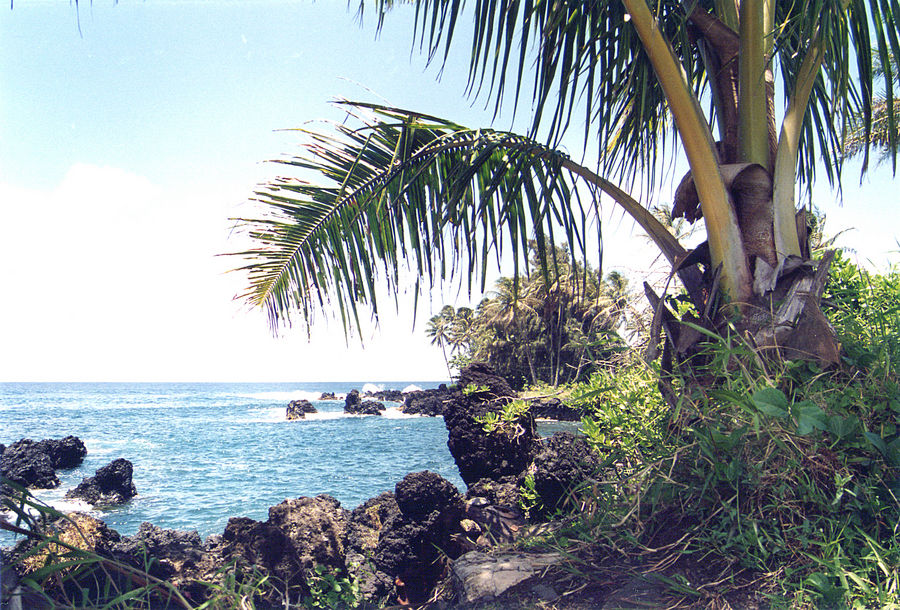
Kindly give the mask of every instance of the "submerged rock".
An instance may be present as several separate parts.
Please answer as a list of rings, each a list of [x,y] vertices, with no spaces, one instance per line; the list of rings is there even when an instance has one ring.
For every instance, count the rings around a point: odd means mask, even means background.
[[[311,413],[317,413],[317,411],[310,401],[306,400],[293,400],[288,405],[286,409],[286,419],[291,420],[304,419],[306,414]]]
[[[109,464],[98,469],[93,477],[85,477],[79,485],[66,493],[66,498],[80,498],[93,505],[112,505],[121,504],[127,501],[137,494],[132,478],[133,467],[131,462],[120,457]]]

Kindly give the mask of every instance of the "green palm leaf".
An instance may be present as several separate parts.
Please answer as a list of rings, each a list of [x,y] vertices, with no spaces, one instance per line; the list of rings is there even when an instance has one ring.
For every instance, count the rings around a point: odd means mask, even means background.
[[[308,322],[314,310],[334,301],[346,329],[359,326],[359,304],[367,304],[377,316],[378,277],[385,278],[389,289],[397,288],[400,270],[407,264],[431,285],[463,272],[470,292],[476,280],[483,291],[490,259],[506,249],[512,253],[516,275],[520,264],[527,263],[529,239],[536,240],[539,256],[547,263],[546,251],[560,242],[582,257],[588,255],[586,234],[595,215],[596,195],[583,202],[567,157],[524,136],[489,130],[470,130],[437,118],[380,106],[345,103],[359,122],[359,127],[339,126],[335,137],[304,131],[310,139],[304,155],[281,162],[298,170],[311,170],[331,182],[322,187],[294,178],[279,178],[258,191],[255,198],[269,213],[258,219],[240,219],[257,247],[236,254],[246,257],[250,284],[243,296],[253,305],[265,306],[273,328],[290,321],[290,312],[296,308]]]

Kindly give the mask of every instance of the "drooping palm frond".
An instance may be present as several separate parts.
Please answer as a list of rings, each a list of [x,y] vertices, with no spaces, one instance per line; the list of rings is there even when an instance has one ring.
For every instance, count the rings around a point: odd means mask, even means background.
[[[311,171],[331,182],[323,187],[297,178],[279,178],[257,191],[256,199],[268,212],[258,219],[240,219],[257,246],[236,254],[245,257],[250,284],[242,298],[266,309],[273,329],[290,320],[291,310],[299,310],[307,322],[315,310],[334,300],[346,330],[358,326],[361,303],[377,315],[378,276],[382,276],[395,296],[404,264],[430,285],[454,277],[464,277],[470,291],[476,281],[483,291],[490,259],[504,251],[512,256],[514,275],[527,266],[530,240],[534,240],[545,270],[552,264],[545,253],[564,243],[574,255],[585,258],[594,241],[587,231],[599,231],[597,208],[599,195],[590,184],[587,189],[574,188],[584,170],[561,153],[520,135],[489,130],[470,130],[441,119],[387,107],[345,102],[358,124],[337,126],[335,136],[303,131],[309,139],[303,155],[280,162],[299,171]]]

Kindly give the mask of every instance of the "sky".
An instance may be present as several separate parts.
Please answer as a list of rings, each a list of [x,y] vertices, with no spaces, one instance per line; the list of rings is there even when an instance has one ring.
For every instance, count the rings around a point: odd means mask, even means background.
[[[242,249],[230,218],[254,215],[249,199],[256,185],[284,172],[266,161],[298,152],[300,138],[289,129],[343,117],[329,102],[337,97],[385,102],[482,127],[492,123],[485,101],[465,98],[467,40],[463,38],[441,74],[412,49],[412,8],[401,6],[390,14],[379,36],[372,14],[359,21],[344,1],[228,0],[96,0],[73,5],[67,0],[18,0],[0,13],[0,381],[338,381],[439,380],[448,378],[442,354],[424,335],[425,322],[446,302],[468,304],[468,295],[436,290],[422,300],[414,316],[411,290],[400,295],[398,310],[383,306],[380,323],[347,342],[339,322],[318,316],[309,334],[301,324],[273,336],[263,314],[233,299],[247,283],[234,269],[240,261],[217,255]],[[897,259],[896,191],[889,167],[879,167],[860,185],[858,165],[849,164],[841,194],[820,184],[814,201],[828,215],[827,230],[842,233],[837,243],[855,247],[860,261],[883,267]],[[604,267],[636,273],[653,258],[628,221],[612,211],[604,213]],[[493,126],[509,129],[512,119],[505,115]]]

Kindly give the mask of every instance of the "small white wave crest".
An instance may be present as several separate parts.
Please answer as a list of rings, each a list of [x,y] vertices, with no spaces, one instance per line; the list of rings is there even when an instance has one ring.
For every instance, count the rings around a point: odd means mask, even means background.
[[[404,413],[397,407],[389,407],[384,411],[382,412],[382,416],[387,419],[401,419],[418,418],[422,416],[418,414],[408,414]]]
[[[403,394],[415,391],[420,391],[424,388],[422,388],[413,384],[406,386],[402,391]]]
[[[293,391],[273,391],[242,394],[237,395],[242,398],[247,398],[264,401],[278,401],[289,402],[293,400],[318,400],[323,392],[313,391],[295,390]]]
[[[379,392],[385,389],[384,385],[379,385],[371,383],[367,383],[362,386],[361,392],[362,394]]]

